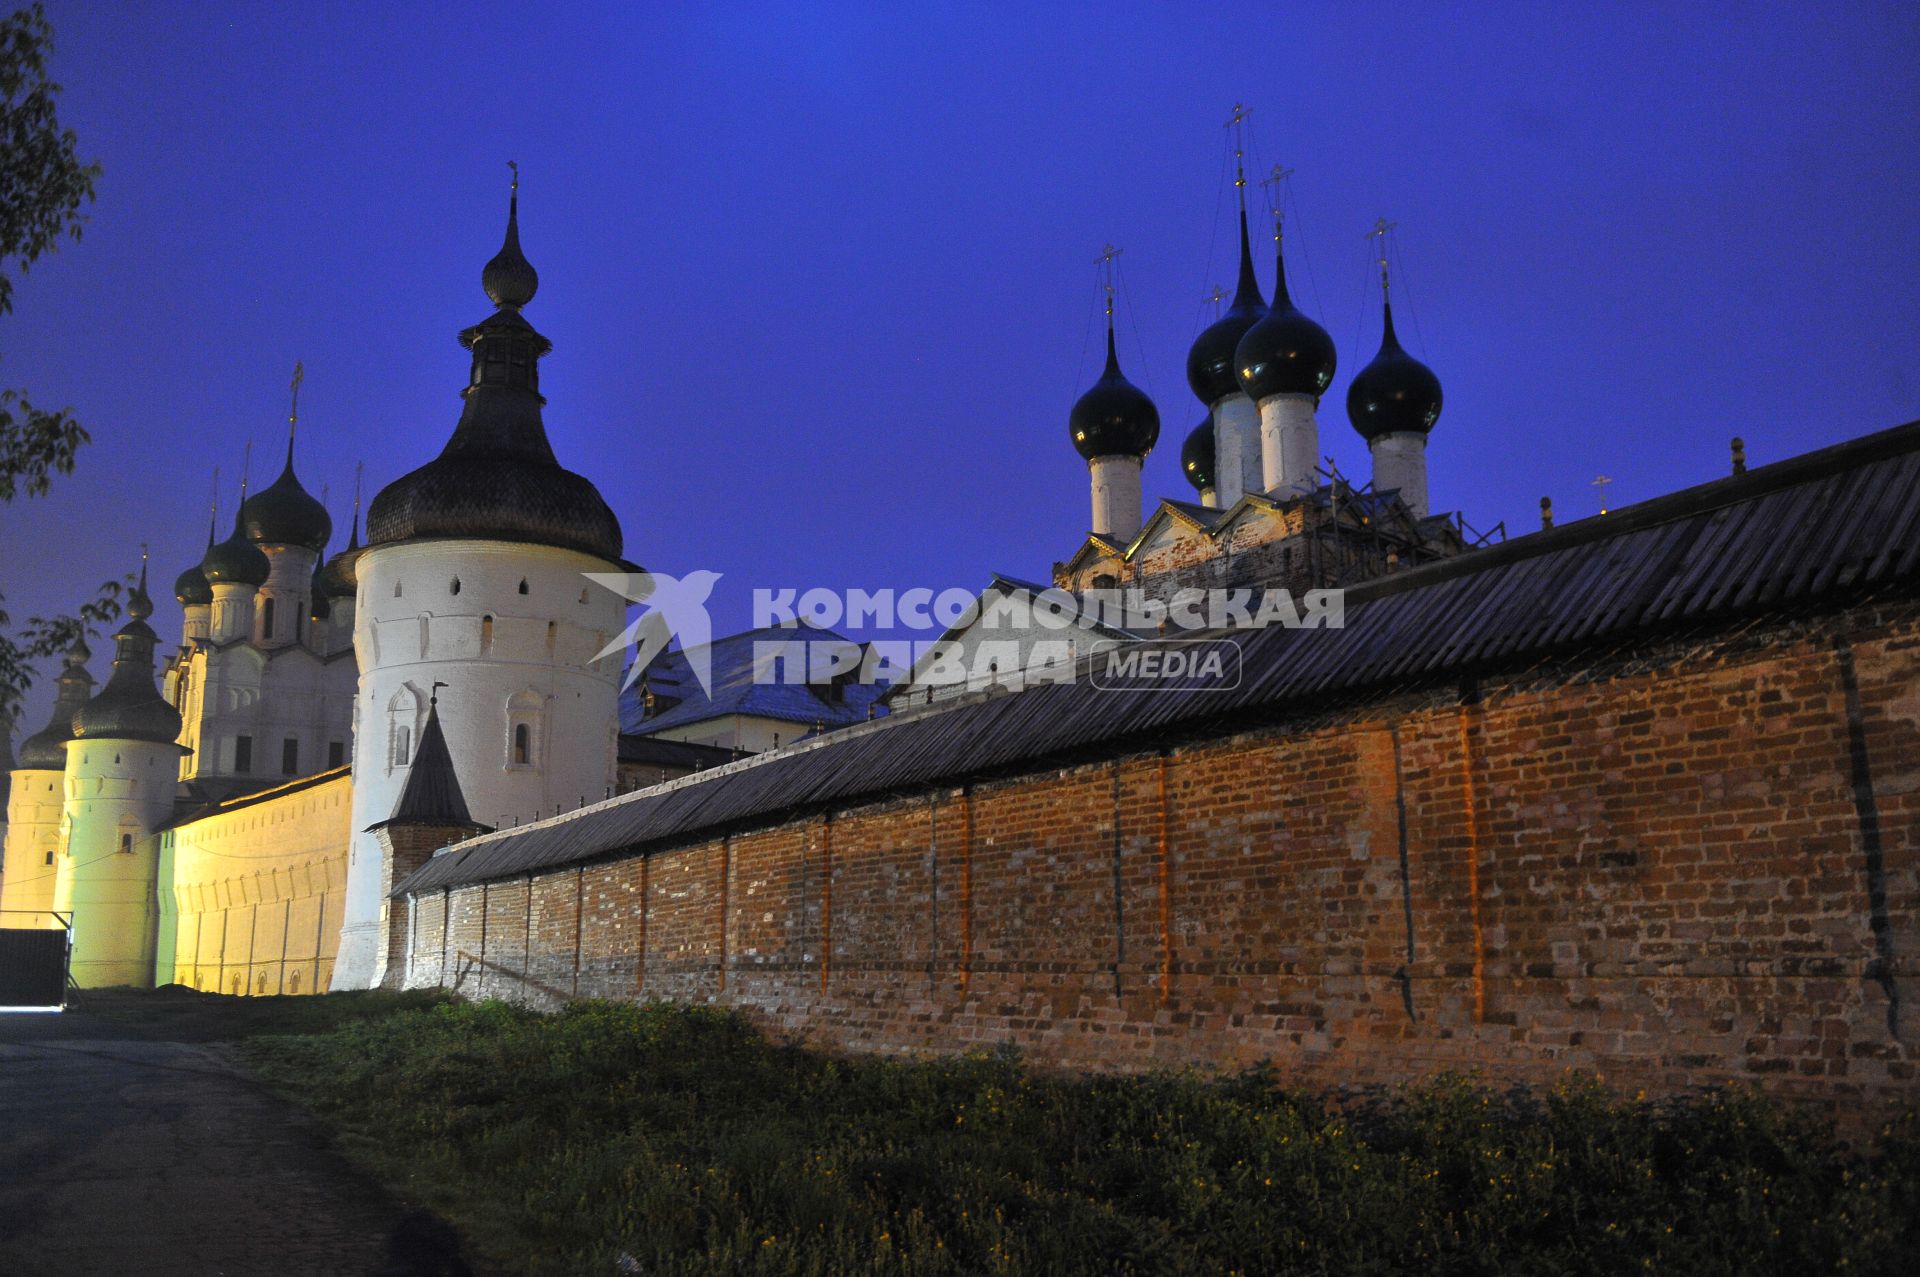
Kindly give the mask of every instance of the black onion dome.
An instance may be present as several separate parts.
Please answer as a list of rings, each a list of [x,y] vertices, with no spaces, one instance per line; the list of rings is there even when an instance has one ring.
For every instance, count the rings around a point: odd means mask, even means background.
[[[1276,285],[1274,301],[1267,314],[1245,332],[1236,349],[1237,374],[1241,388],[1256,402],[1270,396],[1286,394],[1322,395],[1333,379],[1338,357],[1334,343],[1327,331],[1293,304],[1286,284],[1283,255],[1276,249]]]
[[[537,280],[518,246],[517,207],[510,207],[507,242],[483,274],[483,283],[499,310],[459,335],[472,354],[472,369],[460,422],[439,457],[386,486],[367,507],[368,546],[420,539],[479,539],[529,543],[566,548],[619,563],[623,544],[618,521],[590,481],[559,466],[546,435],[540,412],[545,401],[538,391],[538,362],[552,347],[517,311],[532,296]]]
[[[237,514],[234,532],[225,540],[209,547],[200,567],[210,585],[225,582],[246,584],[257,589],[266,582],[271,572],[271,565],[265,554],[246,536],[241,515]]]
[[[107,739],[173,743],[183,727],[180,713],[161,696],[154,683],[153,656],[158,637],[145,620],[152,612],[152,603],[146,592],[145,569],[129,601],[127,612],[132,619],[115,634],[116,652],[111,673],[105,686],[73,716],[73,736],[78,739]]]
[[[61,771],[65,768],[64,744],[73,738],[73,723],[76,712],[88,701],[94,681],[85,666],[92,654],[83,639],[79,639],[65,656],[62,671],[58,678],[55,704],[48,724],[38,732],[23,740],[18,751],[17,764],[19,769]]]
[[[1215,487],[1216,457],[1216,444],[1212,420],[1205,419],[1189,433],[1182,447],[1181,462],[1184,475],[1197,491],[1204,492]]]
[[[1113,330],[1109,327],[1107,335],[1107,361],[1102,377],[1072,406],[1069,425],[1075,448],[1089,462],[1099,457],[1124,455],[1145,458],[1157,441],[1160,427],[1159,414],[1151,399],[1122,375],[1118,365]]]
[[[213,597],[211,587],[200,564],[194,564],[176,578],[175,587],[175,599],[184,606],[210,605]],[[209,550],[215,545],[215,519],[210,516],[207,546]]]
[[[1404,350],[1396,339],[1389,302],[1385,307],[1382,345],[1374,360],[1357,374],[1349,386],[1347,400],[1349,417],[1357,431],[1368,441],[1389,433],[1404,432],[1426,433],[1433,427],[1442,409],[1442,390],[1435,373]]]
[[[187,607],[209,605],[213,600],[211,585],[199,564],[189,567],[177,577],[174,586],[174,596],[180,604]]]
[[[324,595],[328,598],[354,598],[357,588],[354,567],[362,551],[359,536],[359,518],[357,506],[348,544],[343,551],[327,560],[315,576],[314,591],[316,598]]]
[[[1265,314],[1265,305],[1253,268],[1246,216],[1243,209],[1240,214],[1240,264],[1237,288],[1229,309],[1197,337],[1188,354],[1187,373],[1189,384],[1198,398],[1209,407],[1241,390],[1237,374],[1236,351],[1240,339]]]
[[[291,440],[286,463],[281,475],[272,485],[248,498],[242,506],[240,518],[247,537],[256,543],[297,545],[318,552],[331,536],[331,521],[323,505],[306,491],[294,474]]]

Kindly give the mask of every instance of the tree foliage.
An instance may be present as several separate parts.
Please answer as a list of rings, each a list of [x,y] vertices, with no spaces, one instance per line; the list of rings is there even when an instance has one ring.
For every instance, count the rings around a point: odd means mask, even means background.
[[[93,200],[101,165],[79,158],[75,132],[60,125],[55,108],[60,86],[47,77],[52,31],[38,3],[0,20],[0,316],[13,311],[14,272],[23,273],[63,238],[80,239],[86,218],[81,208]],[[90,437],[68,409],[47,410],[34,405],[23,390],[0,390],[0,501],[46,493],[54,473],[71,473],[76,452]],[[0,724],[11,722],[33,677],[32,664],[70,646],[75,638],[118,616],[122,583],[110,582],[74,615],[31,618],[15,632],[0,597]]]
[[[47,57],[51,50],[51,29],[38,3],[0,21],[0,316],[13,312],[14,269],[23,274],[40,255],[53,249],[62,238],[80,239],[86,219],[81,208],[93,200],[101,165],[79,159],[75,132],[60,125],[55,110],[60,86],[47,77]],[[0,500],[11,500],[20,490],[32,496],[46,492],[52,472],[70,473],[76,451],[89,435],[67,409],[49,411],[33,405],[22,390],[0,390]]]

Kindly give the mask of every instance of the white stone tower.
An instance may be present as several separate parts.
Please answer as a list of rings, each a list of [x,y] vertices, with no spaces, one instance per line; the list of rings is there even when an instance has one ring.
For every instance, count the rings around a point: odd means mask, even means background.
[[[22,741],[10,777],[3,870],[0,877],[0,925],[11,927],[52,927],[57,862],[59,858],[67,742],[72,738],[74,716],[91,696],[93,681],[85,666],[91,654],[83,640],[78,640],[65,656],[53,711],[47,726]]]
[[[334,989],[378,985],[386,960],[386,902],[393,866],[369,827],[391,819],[409,774],[435,691],[449,757],[476,823],[506,827],[603,799],[614,788],[620,658],[594,659],[624,622],[624,598],[586,580],[584,572],[637,571],[623,559],[620,526],[591,482],[558,466],[542,423],[537,362],[551,346],[520,314],[539,282],[518,244],[517,196],[511,201],[505,243],[481,275],[496,312],[460,335],[473,360],[459,423],[439,457],[382,489],[367,508],[367,546],[344,567],[355,579],[354,642],[360,670],[354,741],[353,840]]]
[[[58,860],[54,908],[72,916],[71,976],[80,987],[151,986],[158,912],[156,899],[157,841],[151,835],[173,814],[181,717],[154,687],[154,652],[157,636],[145,620],[152,614],[144,565],[140,582],[128,600],[128,623],[117,632],[113,670],[105,686],[73,716],[74,738],[67,742],[64,781],[66,844]]]

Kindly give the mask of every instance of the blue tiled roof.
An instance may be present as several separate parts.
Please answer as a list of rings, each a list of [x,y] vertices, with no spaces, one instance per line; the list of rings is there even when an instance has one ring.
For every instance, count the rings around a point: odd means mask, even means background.
[[[865,721],[885,685],[861,683],[857,677],[845,684],[843,700],[832,702],[820,694],[828,689],[798,682],[755,680],[755,644],[787,642],[795,648],[792,678],[805,679],[807,644],[844,644],[850,641],[832,630],[808,626],[800,628],[763,627],[720,638],[707,645],[711,655],[711,696],[702,688],[682,650],[667,650],[653,660],[642,678],[621,695],[620,710],[621,733],[639,736],[734,715],[750,715],[830,728]],[[677,699],[679,703],[653,717],[645,717],[641,688],[650,687],[657,696]]]

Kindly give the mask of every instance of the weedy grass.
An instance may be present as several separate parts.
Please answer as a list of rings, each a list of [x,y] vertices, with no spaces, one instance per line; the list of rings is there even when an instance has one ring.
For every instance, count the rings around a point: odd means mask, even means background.
[[[583,1003],[547,1016],[496,1003],[442,1004],[353,1021],[314,1035],[255,1038],[243,1047],[256,1069],[316,1111],[397,1190],[444,1213],[505,1270],[533,1274],[1388,1274],[1527,1274],[1904,1272],[1920,1241],[1920,1129],[1913,1116],[1885,1129],[1871,1149],[1848,1149],[1819,1121],[1741,1090],[1658,1104],[1620,1099],[1590,1078],[1535,1092],[1494,1090],[1451,1076],[1336,1106],[1280,1088],[1267,1068],[1223,1079],[1178,1075],[1068,1077],[1033,1071],[1008,1052],[929,1060],[845,1059],[769,1041],[736,1015],[712,1009]]]

